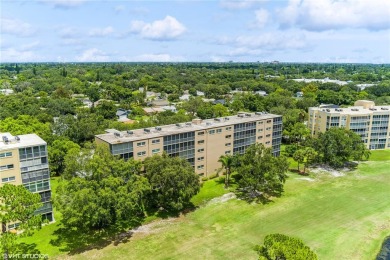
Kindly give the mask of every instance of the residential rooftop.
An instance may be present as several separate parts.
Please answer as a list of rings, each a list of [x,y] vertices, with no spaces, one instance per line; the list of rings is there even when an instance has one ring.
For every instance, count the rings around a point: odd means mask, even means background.
[[[204,130],[231,125],[235,124],[275,118],[281,115],[268,114],[267,112],[261,112],[251,113],[241,112],[237,115],[203,120],[199,119],[195,119],[191,122],[180,123],[167,125],[127,131],[119,131],[115,129],[107,129],[105,134],[96,135],[96,138],[100,139],[108,143],[113,144],[130,142],[145,139],[156,138],[176,134],[194,131]]]
[[[363,106],[351,106],[353,107],[343,108],[328,108],[312,107],[309,109],[314,110],[321,111],[329,113],[338,113],[342,115],[357,115],[375,113],[383,112],[388,114],[390,110],[390,106],[375,106],[368,108],[367,108]]]
[[[34,146],[39,145],[46,145],[46,142],[36,134],[30,134],[14,136],[8,132],[4,132],[6,133],[0,133],[0,151],[2,150],[6,150],[18,148]]]

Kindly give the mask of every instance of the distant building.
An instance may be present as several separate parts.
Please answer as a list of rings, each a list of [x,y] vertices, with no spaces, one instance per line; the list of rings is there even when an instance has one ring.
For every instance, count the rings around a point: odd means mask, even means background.
[[[234,154],[242,154],[251,145],[255,143],[261,143],[268,147],[272,148],[274,156],[278,156],[280,152],[282,129],[282,116],[257,112],[255,113],[240,113],[235,116],[224,117],[205,120],[195,119],[191,122],[161,126],[153,128],[139,129],[131,131],[118,131],[114,129],[106,130],[106,134],[95,135],[95,139],[97,143],[104,144],[108,146],[112,154],[117,155],[125,159],[133,158],[137,160],[144,160],[146,157],[165,152],[170,156],[178,156],[187,159],[190,164],[195,168],[195,172],[200,175],[209,175],[216,172],[222,166],[218,161],[221,155]]]
[[[351,82],[336,80],[329,79],[328,77],[324,79],[304,79],[306,78],[300,79],[291,79],[294,81],[299,82],[303,82],[308,83],[315,82],[323,84],[326,83],[332,83],[337,84],[342,86],[345,85],[349,84]]]
[[[14,93],[15,92],[11,89],[0,89],[0,93],[4,95],[9,95]]]
[[[342,127],[351,130],[360,135],[368,149],[386,149],[390,148],[390,106],[375,106],[374,101],[360,100],[355,102],[354,107],[342,108],[334,108],[327,105],[327,107],[309,107],[309,118],[308,125],[312,136],[317,136],[319,133],[327,131],[330,127]]]
[[[147,103],[148,106],[153,106],[157,107],[168,106],[170,104],[168,100],[166,99],[157,99],[153,100]]]
[[[120,122],[127,123],[129,122],[127,121],[132,121],[133,123],[133,120],[129,119],[128,116],[131,112],[131,110],[127,110],[119,108],[116,113],[117,120]]]
[[[257,91],[253,92],[257,95],[263,96],[267,96],[267,92],[259,90],[260,91]]]
[[[300,92],[296,92],[296,97],[300,98],[303,97],[303,92],[299,91]]]
[[[197,89],[196,94],[198,96],[205,96],[205,93],[201,91],[198,91]]]
[[[29,134],[25,135],[13,136],[9,133],[0,133],[0,186],[5,184],[22,185],[30,191],[40,195],[43,206],[36,211],[35,214],[41,214],[42,218],[50,221],[54,220],[51,198],[50,174],[49,170],[47,146],[45,141],[35,134]],[[10,229],[17,227],[18,223],[7,223],[7,228]]]
[[[361,90],[365,90],[363,89],[370,87],[378,85],[376,84],[357,84],[356,87],[357,87]]]
[[[189,94],[184,94],[178,98],[182,101],[188,101],[189,100],[191,95]]]
[[[225,105],[226,103],[227,102],[223,99],[217,99],[219,100],[215,100],[212,102],[214,105],[219,104]]]

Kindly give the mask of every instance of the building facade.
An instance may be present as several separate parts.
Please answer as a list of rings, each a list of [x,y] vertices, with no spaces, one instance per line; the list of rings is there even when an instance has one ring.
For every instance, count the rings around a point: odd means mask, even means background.
[[[309,108],[309,118],[308,125],[312,136],[317,136],[319,132],[324,132],[332,127],[342,127],[351,130],[360,135],[367,148],[372,149],[390,149],[390,106],[375,106],[375,102],[364,100],[355,101],[354,107],[342,108],[327,108],[313,107]]]
[[[13,136],[9,133],[0,133],[0,187],[5,184],[22,185],[32,192],[40,194],[43,206],[36,211],[36,214],[41,214],[43,218],[53,222],[54,219],[51,198],[50,176],[48,160],[47,145],[45,141],[35,134],[30,134],[17,136]],[[15,224],[12,224],[7,227],[13,229]]]
[[[221,155],[244,153],[246,148],[255,143],[262,143],[267,147],[272,148],[274,156],[280,155],[280,148],[282,133],[282,117],[278,115],[268,114],[264,112],[257,112],[255,113],[239,113],[238,115],[226,117],[203,120],[199,119],[195,119],[191,122],[162,126],[153,128],[141,129],[120,132],[114,129],[110,129],[106,130],[107,133],[95,136],[96,143],[107,145],[113,155],[117,155],[124,159],[133,158],[137,160],[144,160],[146,157],[165,152],[170,156],[179,156],[188,160],[194,168],[196,173],[202,176],[207,176],[215,172],[222,166],[218,161]]]

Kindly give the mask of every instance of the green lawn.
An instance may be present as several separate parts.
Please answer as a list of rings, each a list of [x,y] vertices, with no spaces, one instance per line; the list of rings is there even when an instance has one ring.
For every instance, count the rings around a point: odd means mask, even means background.
[[[379,150],[371,151],[371,154],[369,160],[372,161],[379,161],[390,160],[390,149],[386,149],[388,150]]]
[[[291,175],[286,185],[286,192],[284,196],[267,205],[248,204],[244,201],[232,200],[227,202],[205,205],[181,218],[152,227],[149,234],[136,233],[129,241],[115,245],[112,244],[100,249],[94,249],[72,257],[76,259],[96,258],[101,259],[188,259],[189,255],[193,259],[256,259],[256,254],[253,250],[253,245],[261,243],[266,234],[278,232],[299,237],[312,248],[316,251],[320,259],[373,259],[378,252],[383,239],[390,233],[390,205],[388,200],[390,196],[390,182],[389,173],[390,161],[385,162],[369,162],[361,163],[359,169],[342,177],[323,176],[319,177],[314,177],[315,181],[303,180],[301,176]]]
[[[284,196],[267,205],[251,204],[234,199],[221,203],[205,203],[211,199],[222,195],[227,192],[223,187],[223,181],[215,179],[204,183],[200,193],[192,199],[192,203],[200,208],[179,218],[153,222],[145,232],[135,233],[129,240],[97,243],[94,249],[69,255],[66,244],[55,245],[49,241],[56,241],[58,236],[59,223],[48,225],[32,237],[27,239],[26,243],[35,243],[40,252],[58,259],[184,259],[225,259],[256,259],[256,254],[253,249],[253,245],[261,243],[265,235],[278,232],[301,238],[306,243],[317,253],[320,259],[373,259],[379,251],[383,239],[390,234],[390,171],[389,151],[372,151],[371,161],[360,163],[358,169],[341,177],[334,177],[330,175],[314,176],[300,176],[292,173],[286,184]],[[315,181],[310,181],[304,178],[311,178]],[[73,242],[77,244],[77,236]],[[57,221],[61,218],[56,214]]]

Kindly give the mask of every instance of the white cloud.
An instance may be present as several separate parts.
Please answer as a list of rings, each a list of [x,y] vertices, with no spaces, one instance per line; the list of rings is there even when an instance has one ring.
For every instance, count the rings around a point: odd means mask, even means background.
[[[180,56],[172,56],[169,54],[144,54],[135,57],[131,59],[132,61],[151,62],[173,62],[184,61],[184,58]]]
[[[267,10],[263,9],[260,9],[255,11],[256,20],[255,22],[255,26],[261,28],[265,27],[265,26],[268,22],[269,18],[269,14]]]
[[[110,56],[108,55],[104,52],[96,48],[90,48],[92,49],[85,50],[81,55],[76,58],[77,61],[82,62],[105,62],[110,60]]]
[[[301,33],[293,32],[277,32],[273,33],[266,33],[259,35],[242,36],[232,37],[221,37],[216,40],[216,44],[232,46],[237,48],[254,49],[272,50],[293,49],[303,49],[308,47],[305,34]]]
[[[51,5],[52,6],[56,8],[62,8],[66,9],[75,7],[79,6],[85,2],[87,1],[85,0],[41,0],[40,2]]]
[[[60,34],[61,38],[67,39],[78,38],[79,34],[80,35],[79,31],[75,28],[71,27],[65,27],[59,31],[59,36]]]
[[[142,21],[133,21],[131,24],[131,32],[139,34],[142,38],[154,40],[171,40],[175,39],[181,35],[186,31],[186,27],[178,21],[172,16],[167,16],[162,20],[157,20],[151,23],[146,23]]]
[[[320,31],[347,28],[364,28],[370,30],[381,30],[390,28],[390,0],[343,0],[339,1],[329,0],[290,0],[290,1],[287,7],[279,11],[279,16],[282,27],[289,27],[296,26],[303,29],[313,31]]]
[[[39,49],[40,43],[39,41],[33,41],[35,42],[28,43],[21,46],[20,49],[22,51],[27,51]]]
[[[13,19],[1,18],[0,23],[0,30],[2,34],[9,34],[23,37],[32,36],[36,31],[31,24],[15,19]]]
[[[42,57],[41,57],[30,50],[25,50],[13,48],[8,48],[1,51],[1,62],[36,62],[43,61]]]
[[[117,5],[119,6],[115,6],[114,9],[116,13],[118,13],[122,12],[126,9],[124,5]]]
[[[221,0],[220,3],[221,7],[225,8],[226,9],[246,9],[252,7],[258,1],[254,0]]]
[[[110,26],[103,28],[94,28],[89,31],[88,35],[94,37],[104,37],[109,35],[113,33],[114,31],[114,29]]]

